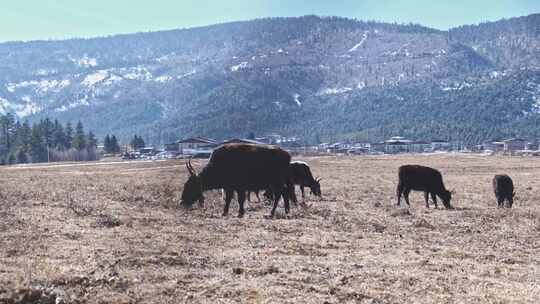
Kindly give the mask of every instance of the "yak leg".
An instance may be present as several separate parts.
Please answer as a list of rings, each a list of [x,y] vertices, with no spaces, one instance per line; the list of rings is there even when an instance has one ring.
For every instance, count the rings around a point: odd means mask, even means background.
[[[501,195],[497,195],[498,207],[499,208],[505,207],[504,206],[504,197]]]
[[[435,193],[431,193],[431,196],[434,203],[436,209],[438,209],[438,205],[437,198]]]
[[[259,195],[259,191],[256,191],[254,192],[257,199],[257,202],[260,203],[261,201]]]
[[[425,191],[424,193],[426,208],[429,208],[429,192]]]
[[[203,208],[204,208],[204,205],[205,201],[203,196],[202,198],[200,198],[198,202],[200,207]]]
[[[290,210],[289,198],[294,201],[296,202],[296,197],[294,193],[294,185],[290,184],[288,184],[284,187],[282,187],[282,194],[284,202],[285,209],[285,213],[288,214],[289,214]]]
[[[239,207],[239,212],[238,217],[241,218],[245,215],[244,203],[246,199],[246,191],[237,191]]]
[[[225,204],[223,214],[223,216],[227,216],[228,214],[230,203],[234,195],[234,191],[229,189],[226,189],[225,192]]]
[[[305,195],[304,186],[302,185],[300,185],[301,192],[302,194],[302,198],[304,202],[305,200]]]
[[[288,186],[279,185],[275,185],[271,188],[273,189],[274,199],[274,203],[273,208],[272,208],[270,217],[273,217],[278,204],[281,197],[283,197],[285,208],[285,213],[288,214],[290,210],[289,198],[290,196],[290,187]],[[295,201],[295,197],[291,198]]]
[[[295,187],[293,183],[288,182],[283,189],[284,196],[285,196],[296,205],[298,202],[295,192]]]
[[[272,190],[268,189],[266,189],[263,195],[264,197],[265,198],[270,201],[273,201],[273,197]]]
[[[513,202],[513,197],[511,196],[509,197],[508,198],[508,208],[512,208]]]
[[[400,184],[399,183],[396,190],[397,200],[397,206],[401,206],[400,205],[401,196],[403,192],[403,186]]]
[[[411,190],[410,188],[406,188],[403,192],[403,195],[408,206],[410,206],[409,197],[409,193],[410,195]]]
[[[272,186],[270,190],[272,192],[270,192],[273,196],[274,203],[271,212],[270,217],[273,217],[279,201],[281,195],[279,194],[278,193],[277,187],[273,186]]]

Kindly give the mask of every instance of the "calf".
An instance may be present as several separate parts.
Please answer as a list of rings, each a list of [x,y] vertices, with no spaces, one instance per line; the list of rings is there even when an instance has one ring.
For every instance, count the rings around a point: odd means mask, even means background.
[[[305,200],[305,193],[304,188],[309,187],[312,194],[320,197],[322,195],[321,190],[320,184],[321,178],[315,179],[313,176],[309,167],[305,162],[298,161],[294,161],[290,163],[290,183],[293,187],[289,192],[289,198],[296,204],[297,200],[294,189],[294,185],[299,185],[301,190],[302,195],[302,199]],[[264,195],[268,200],[273,200],[272,194],[270,191],[266,191]],[[253,191],[258,201],[260,202],[259,194],[258,191]],[[248,201],[250,201],[251,191],[247,193]]]
[[[397,199],[398,197],[397,205],[399,206],[402,193],[408,206],[409,204],[409,194],[411,190],[422,191],[424,192],[426,207],[429,208],[429,201],[428,197],[430,193],[436,209],[437,207],[437,201],[436,196],[439,196],[442,200],[444,206],[448,209],[453,209],[450,203],[451,199],[451,192],[445,189],[441,174],[438,170],[428,167],[417,165],[404,165],[400,167],[398,172],[399,180],[397,188]]]
[[[291,182],[293,185],[299,185],[301,190],[302,195],[302,199],[305,200],[304,187],[309,187],[312,194],[320,197],[322,195],[320,185],[321,178],[315,179],[312,174],[309,166],[304,162],[298,161],[294,161],[290,163],[291,173]]]
[[[504,174],[505,175],[495,175],[492,182],[495,195],[497,199],[498,206],[499,208],[504,207],[504,201],[507,200],[508,202],[508,208],[511,208],[513,204],[513,199],[515,194],[514,190],[513,181],[508,175]]]

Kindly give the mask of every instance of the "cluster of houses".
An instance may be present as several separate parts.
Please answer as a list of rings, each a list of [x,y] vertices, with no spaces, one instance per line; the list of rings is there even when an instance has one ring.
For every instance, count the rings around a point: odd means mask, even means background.
[[[400,136],[396,136],[382,142],[368,143],[369,142],[351,143],[343,143],[323,144],[319,145],[319,150],[324,150],[335,153],[359,154],[372,153],[370,154],[379,153],[389,154],[406,153],[448,152],[450,151],[471,152],[490,154],[525,155],[540,155],[539,147],[538,143],[532,142],[519,138],[512,138],[500,141],[489,141],[482,144],[471,147],[467,147],[460,142],[451,142],[444,140],[434,140],[430,141],[416,140],[410,140]]]
[[[386,141],[378,142],[339,143],[333,143],[331,144],[325,143],[318,145],[318,151],[325,151],[333,153],[364,154],[368,153],[372,154],[376,154],[419,153],[438,151],[444,151],[459,150],[459,145],[453,144],[447,141],[442,140],[426,141],[422,141],[410,140],[399,136],[395,136]]]
[[[538,142],[533,142],[520,138],[512,138],[500,141],[496,141],[486,142],[481,145],[478,145],[472,148],[475,151],[480,151],[494,153],[512,154],[533,155],[537,156],[540,155],[539,146]]]
[[[537,144],[518,138],[513,138],[501,141],[488,142],[472,147],[464,147],[461,143],[442,140],[434,140],[428,141],[407,139],[400,136],[396,136],[382,142],[350,142],[322,143],[317,145],[307,146],[300,144],[296,137],[285,137],[278,135],[268,135],[263,137],[250,139],[242,138],[234,138],[222,141],[218,141],[203,137],[192,137],[184,139],[165,145],[163,151],[159,152],[152,148],[144,148],[141,154],[151,154],[157,157],[169,158],[174,157],[185,157],[208,158],[215,148],[223,144],[234,143],[267,144],[279,145],[293,154],[385,154],[412,153],[445,152],[452,151],[485,153],[490,154],[498,153],[503,154],[517,154],[540,155]]]

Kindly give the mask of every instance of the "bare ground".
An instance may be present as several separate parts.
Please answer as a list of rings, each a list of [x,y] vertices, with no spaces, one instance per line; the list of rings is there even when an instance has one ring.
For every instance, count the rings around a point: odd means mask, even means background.
[[[221,217],[223,204],[219,192],[208,193],[206,208],[187,211],[177,206],[186,172],[182,161],[61,166],[9,167],[0,169],[0,303],[63,303],[236,303],[538,303],[540,294],[540,158],[487,157],[455,155],[423,156],[322,157],[307,159],[315,174],[322,177],[323,200],[309,197],[307,208],[295,207],[287,217],[281,209],[276,219],[265,219],[271,208],[263,203],[251,203],[245,218],[236,219],[237,203],[232,203],[230,217]],[[395,207],[395,190],[398,166],[407,163],[430,165],[442,170],[447,187],[455,191],[453,203],[457,210],[425,209],[422,193],[411,193],[411,208]],[[498,209],[491,188],[491,179],[495,173],[506,173],[513,177],[517,195],[514,209]]]

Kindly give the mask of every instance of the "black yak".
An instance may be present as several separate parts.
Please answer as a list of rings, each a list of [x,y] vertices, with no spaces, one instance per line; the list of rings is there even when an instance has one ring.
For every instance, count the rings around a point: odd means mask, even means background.
[[[437,201],[436,196],[438,196],[442,199],[444,206],[448,209],[453,209],[450,203],[451,199],[451,192],[445,189],[445,188],[441,174],[438,170],[428,167],[417,165],[404,165],[400,167],[398,172],[399,180],[397,188],[397,195],[398,199],[397,204],[399,206],[402,193],[408,206],[409,204],[409,194],[411,190],[423,191],[425,197],[426,207],[429,208],[428,196],[431,194],[431,196],[436,208],[437,208]]]
[[[494,191],[497,201],[499,208],[504,207],[504,201],[507,200],[508,202],[508,207],[511,208],[513,204],[513,199],[515,195],[513,183],[512,179],[508,175],[504,174],[505,175],[495,175],[492,182]]]
[[[299,161],[295,161],[290,163],[291,169],[291,182],[293,185],[299,185],[302,193],[302,198],[305,199],[304,187],[310,187],[311,193],[315,195],[320,197],[322,195],[321,191],[320,182],[321,178],[315,179],[312,174],[310,168],[305,162]]]
[[[182,205],[191,206],[196,200],[203,201],[203,192],[212,189],[223,189],[225,193],[225,205],[223,213],[225,217],[228,213],[230,203],[236,191],[239,204],[239,218],[245,214],[244,203],[246,197],[246,192],[269,188],[275,195],[274,204],[270,216],[274,215],[280,197],[284,196],[285,212],[289,212],[289,203],[288,199],[291,186],[287,186],[290,174],[290,165],[291,155],[280,147],[248,144],[226,144],[214,150],[207,165],[198,175],[188,161],[186,165],[190,174],[189,180],[185,183],[182,195]]]
[[[290,199],[296,204],[297,200],[294,189],[294,185],[299,185],[302,193],[302,198],[305,199],[305,193],[304,188],[309,187],[312,194],[320,197],[322,195],[321,191],[320,182],[321,178],[315,179],[313,176],[309,167],[305,162],[299,161],[294,161],[290,163],[290,183],[293,187],[291,191],[289,191],[290,195]],[[259,191],[249,191],[247,195],[248,195],[248,201],[250,201],[251,192],[255,192],[254,193],[259,203],[260,202]],[[264,195],[268,200],[273,200],[273,197],[271,191],[265,191]]]

